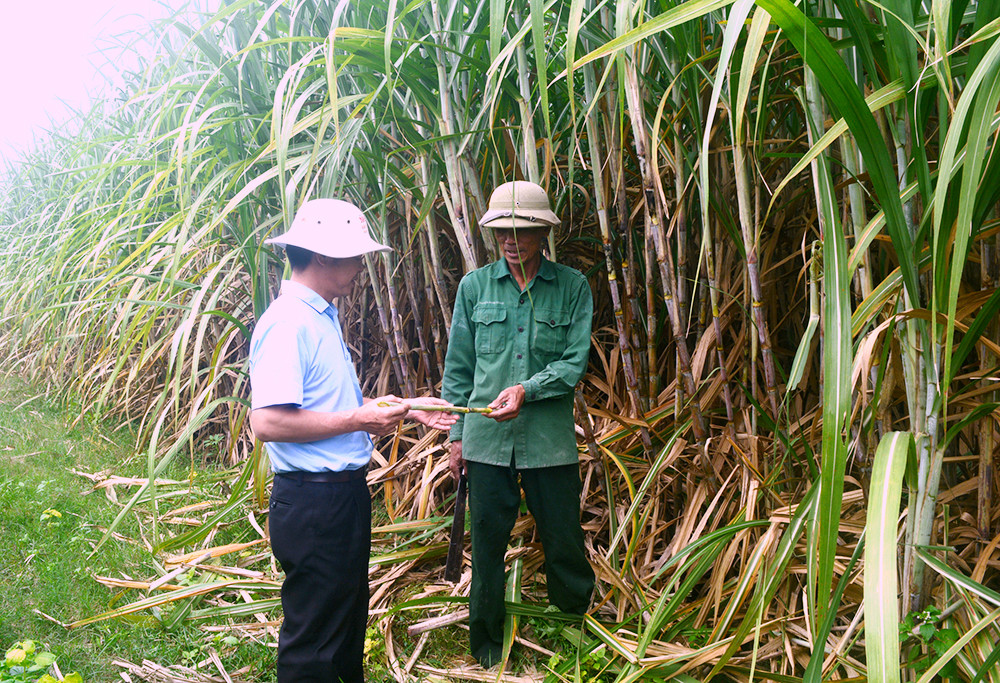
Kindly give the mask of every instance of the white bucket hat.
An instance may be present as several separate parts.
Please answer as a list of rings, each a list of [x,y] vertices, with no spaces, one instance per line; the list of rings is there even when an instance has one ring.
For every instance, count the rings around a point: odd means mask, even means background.
[[[362,211],[351,203],[341,200],[322,198],[308,201],[302,205],[296,214],[290,229],[284,234],[265,240],[265,243],[284,247],[291,245],[333,258],[348,258],[376,251],[391,251],[391,248],[373,240],[369,234],[366,220]]]
[[[512,181],[498,186],[493,192],[490,197],[488,210],[479,221],[480,226],[486,228],[536,228],[559,225],[560,219],[551,209],[547,194],[541,186],[527,181]]]

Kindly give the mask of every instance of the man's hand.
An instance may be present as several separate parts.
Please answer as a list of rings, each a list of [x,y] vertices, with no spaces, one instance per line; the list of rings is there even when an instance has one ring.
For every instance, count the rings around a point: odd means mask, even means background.
[[[499,422],[510,420],[518,416],[520,409],[524,402],[525,392],[524,387],[518,383],[513,386],[505,389],[487,406],[492,410],[486,416]]]
[[[456,414],[443,411],[433,411],[411,410],[408,417],[430,428],[448,431],[459,418]],[[418,405],[452,407],[451,403],[439,398],[430,397],[400,399],[405,405]]]
[[[363,405],[355,410],[355,418],[360,429],[379,436],[388,434],[395,430],[400,421],[408,414],[410,408],[397,397],[392,395],[387,395],[365,401]]]
[[[270,406],[256,409],[251,412],[251,425],[257,438],[265,442],[284,442],[301,443],[312,442],[351,432],[364,431],[380,436],[392,432],[409,411],[408,406],[400,403],[396,396],[385,396],[366,401],[359,408],[330,412],[321,412],[302,409],[295,405],[289,404]],[[380,406],[378,402],[391,402],[392,405]]]
[[[458,440],[450,443],[450,447],[449,468],[454,479],[458,481],[462,475],[466,473],[465,461],[462,455],[462,441]]]

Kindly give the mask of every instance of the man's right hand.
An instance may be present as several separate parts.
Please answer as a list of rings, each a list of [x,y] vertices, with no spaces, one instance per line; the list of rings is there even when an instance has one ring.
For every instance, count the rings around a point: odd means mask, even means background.
[[[458,481],[462,475],[466,473],[465,461],[462,455],[462,441],[459,440],[450,442],[450,449],[449,468],[454,479]]]
[[[387,395],[368,400],[356,410],[355,417],[360,428],[370,433],[380,436],[393,432],[399,423],[409,412],[409,408],[406,404],[400,403],[400,399],[392,395]]]

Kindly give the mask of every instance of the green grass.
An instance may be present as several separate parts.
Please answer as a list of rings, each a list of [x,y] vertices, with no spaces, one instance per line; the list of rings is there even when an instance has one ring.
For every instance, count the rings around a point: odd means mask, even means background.
[[[93,574],[146,580],[151,576],[155,558],[139,542],[112,540],[92,556],[91,551],[119,510],[99,491],[91,492],[91,483],[71,470],[91,473],[105,471],[124,476],[143,476],[144,460],[133,455],[133,434],[84,421],[73,425],[74,411],[58,405],[8,377],[0,381],[0,573],[0,646],[5,650],[16,641],[26,639],[43,642],[55,655],[62,672],[78,671],[88,683],[122,680],[112,660],[123,659],[138,664],[145,658],[163,665],[192,663],[192,658],[203,659],[208,645],[215,648],[229,672],[249,665],[259,681],[273,680],[274,649],[251,641],[231,646],[188,625],[166,632],[152,615],[142,615],[130,621],[116,620],[68,630],[40,615],[39,611],[65,624],[103,612],[119,604],[124,596],[92,579]],[[139,539],[139,520],[133,516],[118,530],[126,539]],[[186,471],[191,461],[178,466]]]

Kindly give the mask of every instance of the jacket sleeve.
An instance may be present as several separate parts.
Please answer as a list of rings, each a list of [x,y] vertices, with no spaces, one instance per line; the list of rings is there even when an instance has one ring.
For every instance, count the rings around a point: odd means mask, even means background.
[[[442,382],[442,398],[458,406],[467,406],[473,389],[476,358],[474,333],[470,319],[469,293],[470,285],[467,278],[462,278],[456,296]],[[464,424],[464,415],[460,415],[458,420],[452,427],[449,433],[449,441],[461,441]]]
[[[566,395],[572,393],[586,371],[589,360],[593,307],[592,295],[586,278],[577,272],[569,286],[575,288],[571,297],[571,322],[567,335],[567,344],[561,356],[547,365],[527,380],[521,383],[525,390],[525,401],[537,401]]]

